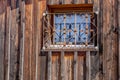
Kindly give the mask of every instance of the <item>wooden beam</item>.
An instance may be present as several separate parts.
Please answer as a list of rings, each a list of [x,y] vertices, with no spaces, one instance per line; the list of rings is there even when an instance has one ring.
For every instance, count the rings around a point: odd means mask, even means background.
[[[47,61],[45,60],[47,60],[46,56],[40,56],[40,71],[41,72],[37,71],[42,74],[38,76],[40,76],[40,79],[36,79],[39,80],[46,80],[46,69],[47,71],[46,66]]]
[[[19,80],[23,80],[23,75],[24,61],[24,45],[25,31],[25,1],[20,0],[19,4],[20,2],[20,13],[21,11],[20,15],[21,19],[20,20],[20,26],[21,24],[20,31],[20,36],[23,36],[21,37],[20,38],[20,60],[19,73]]]
[[[29,80],[33,77],[32,74],[32,70],[31,72],[32,68],[32,59],[33,47],[32,43],[33,45],[32,41],[32,37],[33,27],[33,0],[25,0],[25,36],[24,40],[25,38],[24,43],[24,69],[23,74],[24,72],[23,76],[24,74],[23,79],[24,80]]]
[[[4,53],[5,47],[4,46],[5,34],[4,35],[5,31],[5,3],[4,5],[5,1],[3,0],[1,1],[0,2],[0,80],[4,80]]]
[[[62,51],[61,54],[61,72],[60,70],[61,74],[60,77],[61,75],[61,80],[65,80],[65,76],[64,72],[65,74],[64,69],[65,68],[64,65],[65,65],[64,62],[64,51]]]
[[[75,11],[79,12],[78,11],[84,12],[89,11],[89,12],[93,12],[93,4],[65,4],[61,5],[48,5],[49,11],[53,13],[54,12],[77,12]]]
[[[11,16],[12,18],[11,13],[11,9],[10,5],[9,7],[10,3],[7,4],[6,17],[6,36],[5,40],[6,38],[5,42],[6,40],[5,45],[5,49],[6,47],[5,52],[5,80],[9,80],[10,74],[9,76],[10,70],[10,36],[11,32],[10,34],[11,28],[11,20],[12,22],[11,18],[12,20]]]
[[[48,62],[47,69],[47,80],[52,80],[52,76],[51,78],[52,74],[52,52],[50,50],[48,53],[48,60],[47,64]]]
[[[119,79],[117,80],[120,80],[120,0],[118,0],[118,18],[119,24],[118,22],[119,26],[118,24],[119,28],[119,34],[118,39],[119,37],[118,41],[119,39]]]
[[[52,50],[53,51],[68,51],[66,52],[73,51],[98,51],[98,50],[97,46],[96,48],[75,48],[77,49],[70,47],[72,48],[67,48],[63,47],[65,48],[58,48],[60,49],[54,48],[56,49],[52,48],[48,49],[43,49],[40,51],[47,51],[45,52],[50,51]]]
[[[77,68],[78,64],[78,52],[76,50],[74,53],[74,80],[79,80],[77,79],[78,77],[77,78],[78,73],[78,66]]]
[[[91,60],[90,55],[90,51],[87,51],[86,54],[86,80],[91,80]]]
[[[18,60],[18,56],[19,54],[18,55],[19,49],[18,45],[19,47],[18,43],[19,44],[18,40],[19,42],[19,38],[18,31],[19,33],[19,28],[18,19],[19,21],[18,12],[18,6],[16,5],[18,5],[16,1],[17,0],[12,0],[11,3],[11,19],[12,19],[11,23],[10,38],[10,69],[9,80],[14,80],[18,78],[19,77],[15,77],[18,76],[18,71],[17,73],[18,69],[19,62]]]

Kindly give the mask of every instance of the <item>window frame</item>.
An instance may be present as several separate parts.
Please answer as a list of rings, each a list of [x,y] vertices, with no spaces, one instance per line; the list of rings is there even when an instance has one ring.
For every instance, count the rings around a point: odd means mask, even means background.
[[[65,4],[61,5],[47,5],[48,10],[47,11],[48,14],[61,13],[71,13],[78,12],[82,12],[85,13],[83,12],[87,13],[91,13],[92,15],[93,16],[94,16],[93,11],[93,4]],[[50,19],[51,20],[50,25],[51,23],[53,27],[54,21],[54,17],[53,16],[55,15],[52,15]],[[51,45],[54,46],[54,45],[55,44]]]

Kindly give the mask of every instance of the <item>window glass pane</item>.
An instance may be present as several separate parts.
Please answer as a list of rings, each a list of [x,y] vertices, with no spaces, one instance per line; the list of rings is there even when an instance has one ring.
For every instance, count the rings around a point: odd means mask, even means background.
[[[59,15],[55,15],[55,20],[54,18],[55,24],[55,30],[54,41],[57,42],[63,42],[64,40],[63,30],[64,26],[64,18],[63,14]]]
[[[67,43],[71,42],[75,42],[74,33],[75,23],[74,25],[75,19],[75,15],[73,14],[67,14],[66,17],[66,41]]]
[[[84,42],[85,43],[87,41],[89,42],[90,41],[90,22],[91,22],[90,15],[86,15],[86,14],[77,14],[76,17],[78,19],[76,20],[76,26],[77,26],[77,29],[78,31],[77,31],[77,37],[76,38],[77,41],[76,42],[77,42],[77,44],[80,44]],[[89,33],[86,35],[86,30]],[[87,19],[87,22],[86,22]],[[86,17],[86,16],[88,16]],[[87,27],[88,27],[88,28]],[[86,29],[87,28],[87,29]],[[88,31],[87,30],[88,30]]]
[[[89,43],[90,39],[90,28],[91,24],[89,23],[91,23],[91,19],[89,13],[88,15],[84,14],[58,14],[54,15],[54,21],[55,29],[54,42],[65,42],[67,43],[72,42],[74,44],[75,41],[77,44],[85,43],[87,40]],[[77,30],[76,34],[75,33],[75,29],[77,29]],[[75,34],[76,36],[76,40],[75,38]],[[76,24],[76,28],[75,26]]]

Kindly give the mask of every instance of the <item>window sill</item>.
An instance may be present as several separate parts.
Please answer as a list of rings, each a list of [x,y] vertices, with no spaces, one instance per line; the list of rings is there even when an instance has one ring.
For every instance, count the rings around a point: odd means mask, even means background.
[[[89,46],[81,45],[64,45],[66,46],[62,45],[50,45],[50,46],[46,48],[44,46],[42,50],[43,51],[98,51],[98,47],[96,45],[96,47],[93,45],[87,45]]]

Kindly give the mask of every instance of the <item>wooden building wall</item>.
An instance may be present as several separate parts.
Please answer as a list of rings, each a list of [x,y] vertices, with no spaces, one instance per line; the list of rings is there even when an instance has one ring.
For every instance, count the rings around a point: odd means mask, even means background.
[[[73,80],[73,75],[77,77],[75,80],[85,80],[120,80],[120,14],[120,0],[0,0],[0,80],[64,80]],[[99,46],[100,48],[99,53],[91,52],[90,58],[91,60],[91,70],[90,79],[88,77],[88,79],[84,77],[84,69],[85,55],[82,55],[78,53],[78,59],[77,57],[78,65],[80,65],[76,67],[78,70],[78,74],[71,74],[73,73],[72,64],[74,60],[75,57],[73,52],[65,53],[64,55],[64,52],[60,53],[61,52],[48,53],[53,56],[52,57],[48,57],[47,53],[45,53],[41,52],[42,42],[42,24],[43,12],[45,11],[46,7],[46,3],[49,4],[56,4],[60,5],[61,4],[87,4],[92,3],[94,6],[94,12],[99,11],[98,18],[99,35],[100,37],[99,42]],[[50,72],[52,72],[52,74],[48,74],[47,63],[48,65],[52,64],[52,68]],[[64,56],[64,61],[65,67],[59,67],[60,64],[64,64],[62,62],[61,56]],[[64,72],[60,74],[59,69],[61,68]],[[65,77],[60,77],[59,75],[63,75]],[[48,62],[49,59],[52,63]]]

